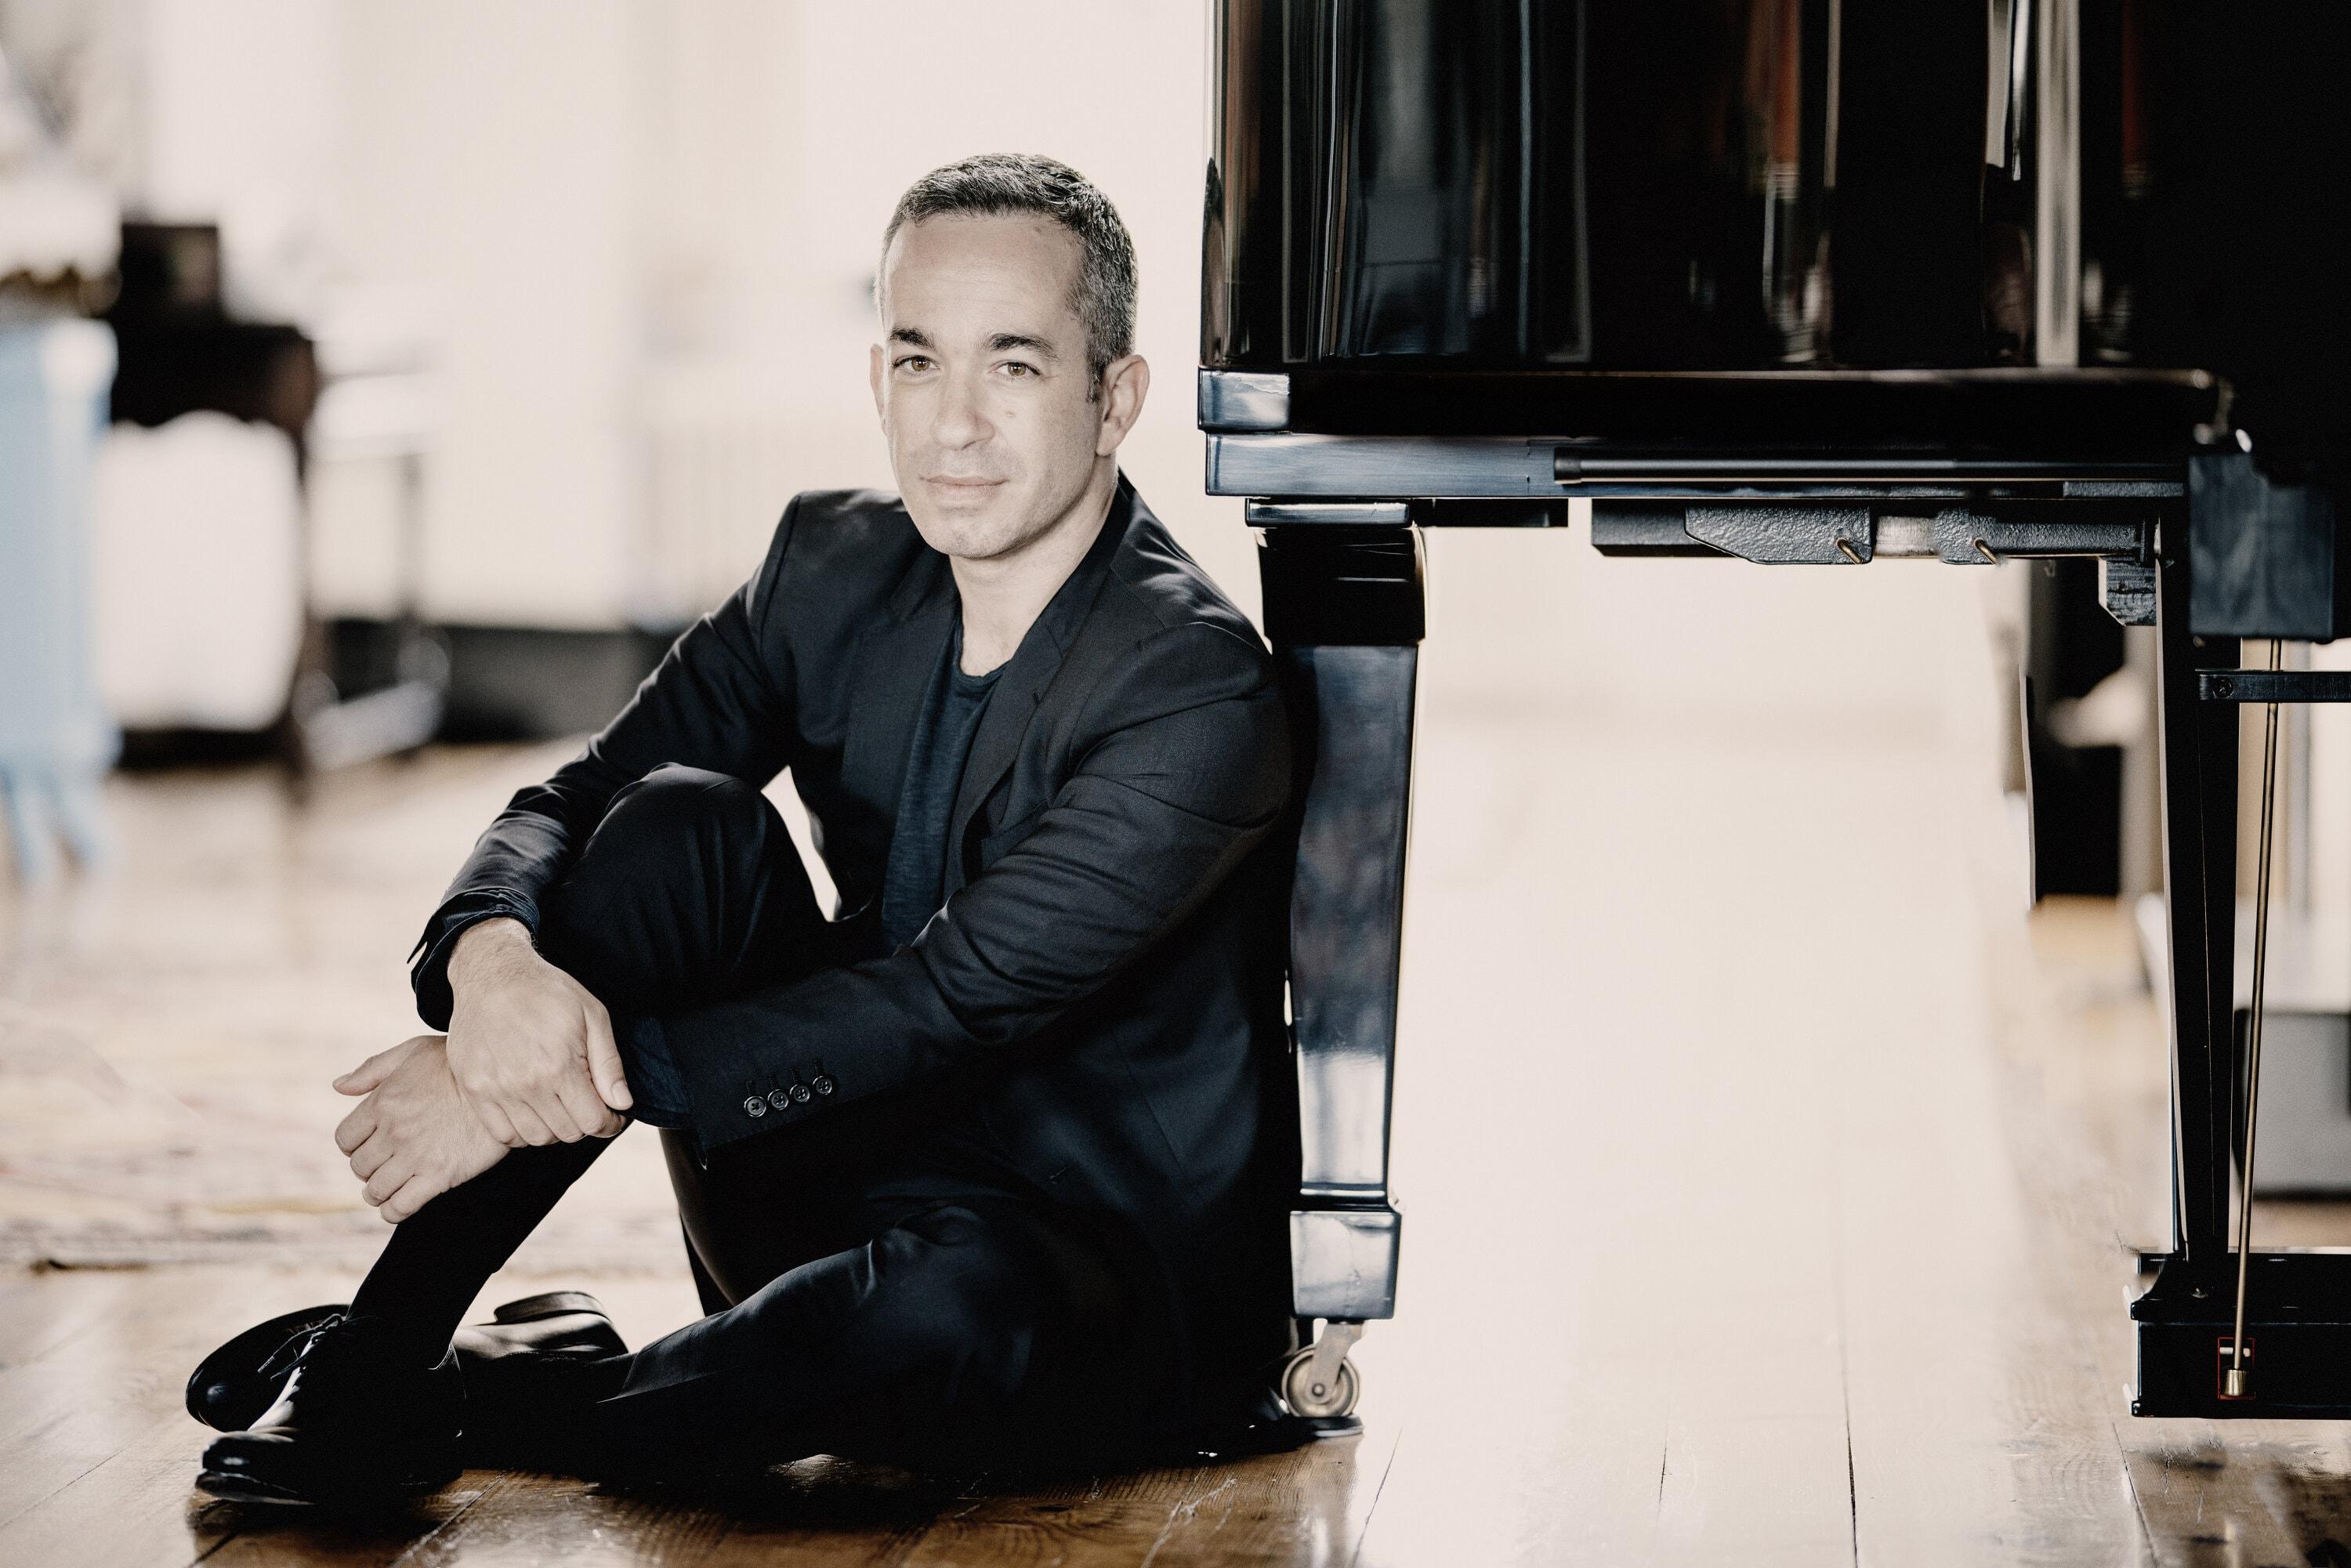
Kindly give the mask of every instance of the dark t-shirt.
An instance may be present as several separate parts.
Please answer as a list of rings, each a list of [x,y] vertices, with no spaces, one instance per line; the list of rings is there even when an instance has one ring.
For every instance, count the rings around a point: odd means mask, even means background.
[[[880,925],[893,949],[912,940],[943,903],[951,817],[972,742],[1002,666],[977,676],[966,674],[959,666],[962,636],[959,617],[941,665],[930,683],[909,746],[906,773],[884,873]]]

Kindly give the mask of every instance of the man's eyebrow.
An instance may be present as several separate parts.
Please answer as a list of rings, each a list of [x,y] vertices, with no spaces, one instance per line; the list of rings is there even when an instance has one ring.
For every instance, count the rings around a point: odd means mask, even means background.
[[[1012,333],[997,333],[989,340],[990,350],[1000,351],[1015,350],[1029,350],[1047,360],[1058,360],[1061,356],[1051,344],[1040,339],[1028,335]]]
[[[1061,356],[1052,344],[1042,339],[1021,333],[1000,332],[992,335],[988,340],[990,351],[1028,350],[1047,361],[1058,361]],[[927,350],[935,347],[927,335],[917,328],[901,327],[890,330],[889,341]]]

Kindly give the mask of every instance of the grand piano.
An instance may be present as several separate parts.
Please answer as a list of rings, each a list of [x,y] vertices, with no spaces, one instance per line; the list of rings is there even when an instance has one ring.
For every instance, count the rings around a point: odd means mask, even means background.
[[[2340,462],[2351,446],[2351,312],[2345,304],[2351,8],[2309,0],[2220,5],[2174,0],[1216,0],[1197,403],[1211,494],[1241,497],[1259,540],[1265,619],[1309,758],[1290,927],[1292,1008],[1302,1115],[1301,1177],[1291,1225],[1297,1343],[1280,1389],[1295,1416],[1343,1423],[1358,1392],[1348,1352],[1366,1322],[1393,1315],[1403,1228],[1386,1164],[1425,528],[1566,527],[1571,499],[1588,500],[1592,543],[1607,555],[1709,555],[1844,570],[1915,556],[1969,571],[2018,558],[2095,560],[2105,612],[2156,630],[2172,1069],[2172,1238],[2137,1302],[2138,1415],[2351,1416],[2351,1256],[2231,1247],[2231,1167],[2253,1120],[2232,1021],[2239,722],[2244,705],[2351,699],[2343,674],[2241,667],[2241,639],[2325,641],[2351,632]]]

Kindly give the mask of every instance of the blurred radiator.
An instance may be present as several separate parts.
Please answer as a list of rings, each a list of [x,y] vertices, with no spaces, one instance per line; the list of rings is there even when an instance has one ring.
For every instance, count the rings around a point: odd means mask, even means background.
[[[644,381],[648,500],[633,618],[643,626],[669,625],[703,612],[742,584],[758,567],[788,500],[799,491],[893,484],[872,408],[861,390],[830,373],[823,378],[824,399],[811,401],[788,379],[805,363],[778,352],[776,362],[739,359],[680,361],[656,368]],[[805,358],[831,359],[862,351],[836,340],[837,335],[808,346]]]
[[[700,614],[738,586],[756,567],[789,496],[807,484],[793,482],[793,423],[770,396],[762,396],[755,371],[731,365],[695,364],[661,368],[647,379],[649,505],[643,553],[647,565],[632,613],[643,624],[665,624]]]

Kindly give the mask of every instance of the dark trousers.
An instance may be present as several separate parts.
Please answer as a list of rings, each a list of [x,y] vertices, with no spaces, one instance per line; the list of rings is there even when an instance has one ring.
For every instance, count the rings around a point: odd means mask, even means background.
[[[619,1393],[549,1419],[579,1421],[583,1463],[621,1468],[767,1464],[821,1452],[916,1465],[1102,1462],[1166,1446],[1183,1397],[1171,1297],[1140,1239],[995,1179],[955,1113],[978,1086],[967,1082],[845,1108],[829,1121],[729,1146],[704,1166],[685,1133],[663,1134],[705,1317],[639,1350],[616,1375]],[[541,902],[540,949],[604,1000],[616,1024],[799,975],[828,959],[831,936],[779,816],[757,789],[732,779],[672,765],[618,794],[565,880]],[[401,1224],[353,1303],[409,1324],[436,1354],[479,1290],[604,1145],[590,1140],[517,1151]]]

